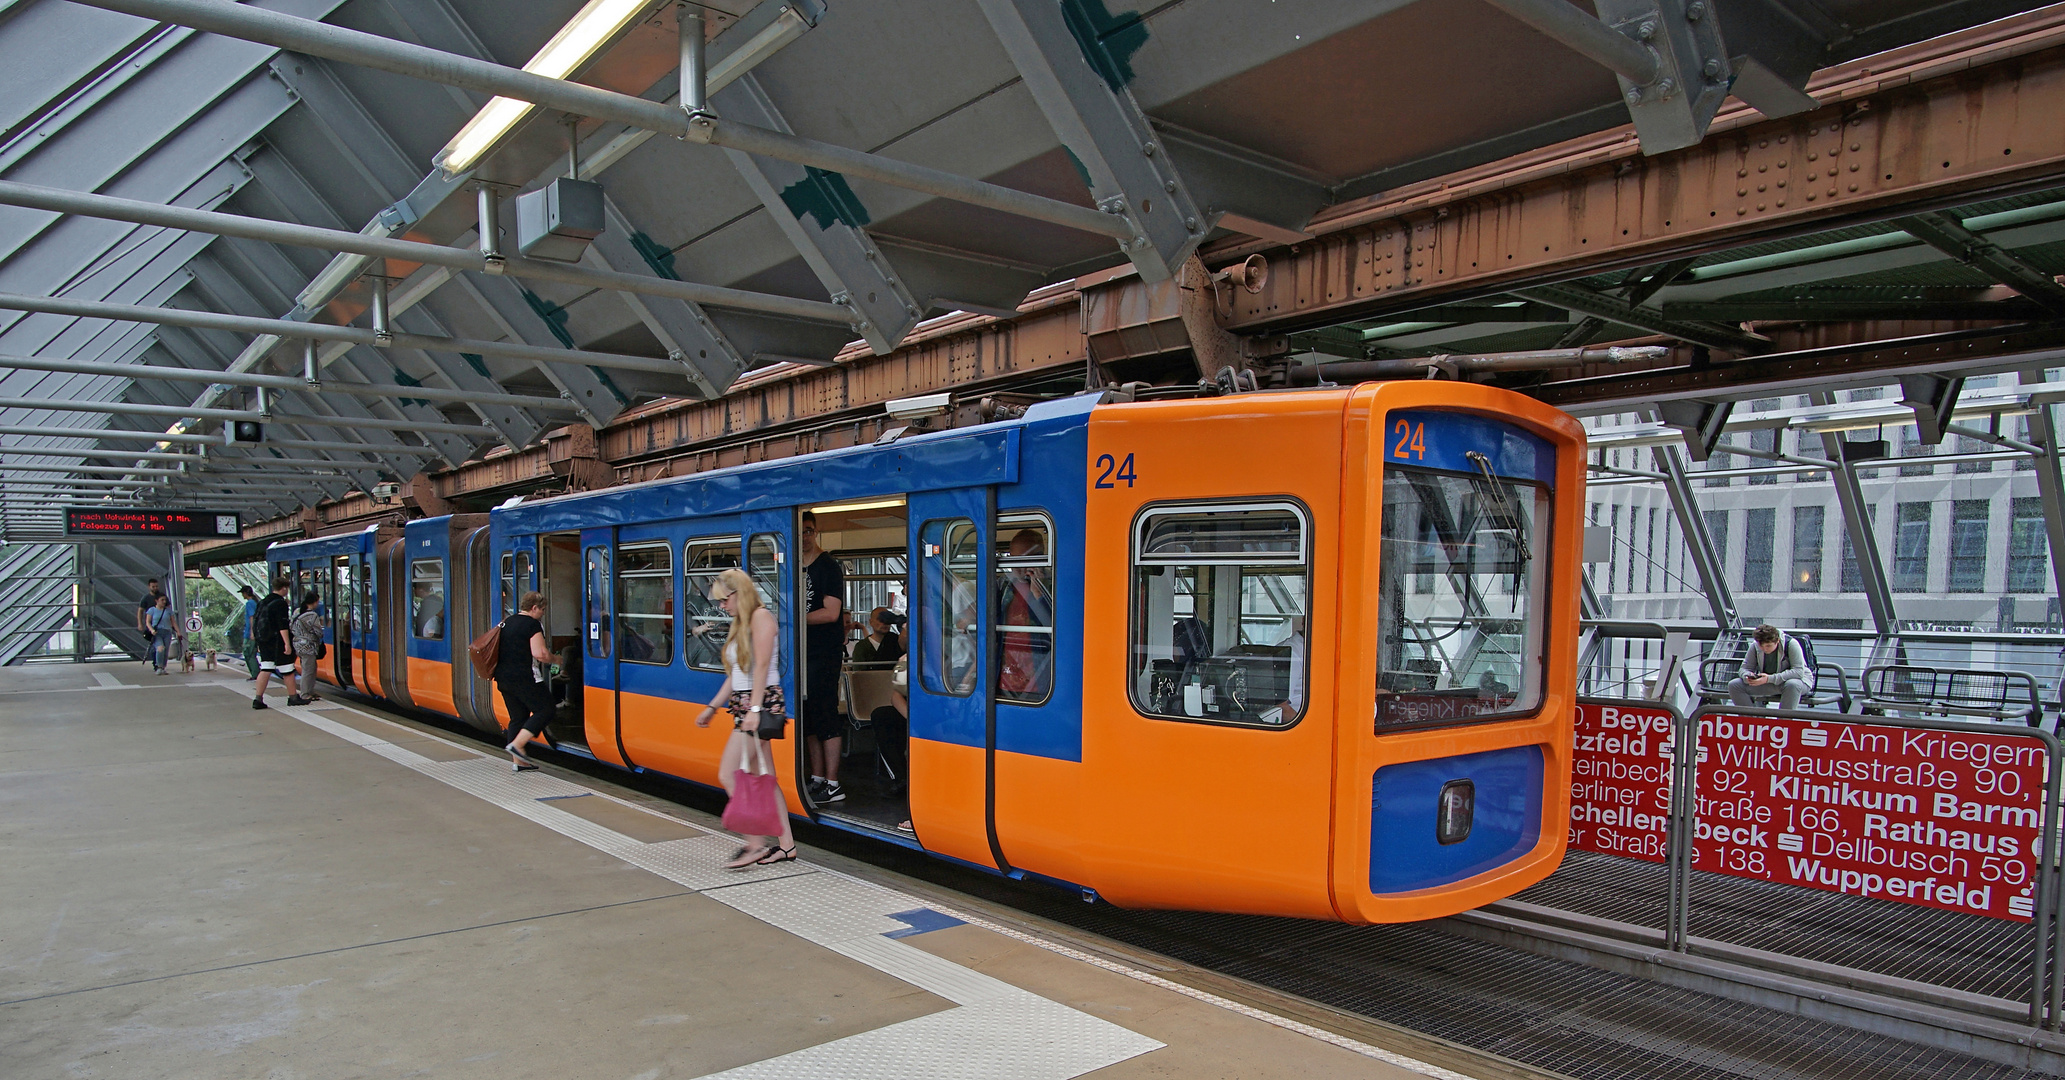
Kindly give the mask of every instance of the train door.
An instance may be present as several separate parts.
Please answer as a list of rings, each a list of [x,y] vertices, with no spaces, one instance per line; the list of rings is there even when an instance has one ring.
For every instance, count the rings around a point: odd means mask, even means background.
[[[798,673],[801,633],[798,593],[800,582],[788,557],[793,516],[789,510],[752,512],[741,515],[740,528],[745,537],[744,568],[776,617],[779,627],[777,663],[790,721],[784,739],[772,743],[774,765],[792,812],[808,812],[801,799],[803,739],[798,726],[802,681]]]
[[[537,589],[546,596],[545,631],[550,649],[560,657],[561,674],[552,681],[553,696],[558,703],[546,730],[552,746],[570,746],[585,749],[589,746],[585,720],[585,697],[586,641],[584,631],[583,582],[581,536],[576,532],[543,535],[538,542]],[[520,547],[516,554],[519,559],[524,551]]]
[[[331,558],[332,570],[329,596],[325,597],[326,635],[330,640],[332,672],[337,685],[347,689],[356,688],[353,668],[352,615],[356,607],[355,596],[357,585],[352,555],[341,555]]]
[[[513,614],[524,595],[539,588],[535,582],[534,563],[537,542],[535,537],[526,535],[514,538],[496,554],[497,582],[491,615],[496,626]],[[479,705],[484,715],[491,715],[500,730],[507,731],[510,717],[498,691],[490,685],[482,690],[487,699]],[[551,615],[548,609],[546,631],[549,648]],[[547,744],[552,741],[551,725],[548,719]]]
[[[912,820],[921,842],[930,850],[1000,870],[1008,868],[993,828],[991,798],[995,741],[994,686],[990,638],[995,507],[994,490],[981,489],[911,494],[908,506],[912,567],[915,589],[911,604],[909,792]]]
[[[448,600],[454,623],[451,634],[455,704],[459,715],[478,729],[498,734],[506,729],[506,720],[496,717],[494,705],[497,695],[491,678],[482,678],[473,667],[468,647],[473,639],[500,620],[495,608],[497,579],[491,577],[490,528],[484,521],[454,543],[452,555],[452,592]]]
[[[612,565],[615,529],[607,528],[583,530],[579,535],[582,573],[581,604],[581,640],[576,648],[581,653],[585,741],[591,753],[600,760],[631,768],[618,739],[618,689]]]
[[[354,614],[352,618],[356,634],[354,648],[359,686],[366,692],[375,696],[384,696],[379,671],[379,623],[376,600],[379,593],[376,578],[376,542],[368,540],[364,549],[350,556],[358,585],[354,598]]]

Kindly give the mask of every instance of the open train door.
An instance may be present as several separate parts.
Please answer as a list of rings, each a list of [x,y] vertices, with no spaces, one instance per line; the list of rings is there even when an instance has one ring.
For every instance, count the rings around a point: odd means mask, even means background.
[[[802,652],[800,585],[790,554],[796,520],[792,509],[750,511],[739,516],[739,527],[744,538],[743,569],[752,578],[764,602],[770,606],[779,624],[777,659],[782,687],[790,718],[784,739],[774,741],[769,749],[790,813],[808,813],[801,795],[804,770],[801,761],[803,739],[800,729]]]
[[[920,840],[928,850],[1002,870],[1008,868],[995,834],[992,792],[996,733],[991,625],[995,492],[990,488],[912,494],[909,498],[910,562],[916,587],[911,603],[910,752],[910,810]]]

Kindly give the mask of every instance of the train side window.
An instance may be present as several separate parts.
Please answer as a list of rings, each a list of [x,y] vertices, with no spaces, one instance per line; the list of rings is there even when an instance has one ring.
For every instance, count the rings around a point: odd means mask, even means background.
[[[729,633],[730,619],[710,597],[717,577],[723,570],[740,567],[741,539],[734,536],[697,538],[687,541],[683,549],[685,629],[684,655],[689,668],[722,672],[722,647]]]
[[[610,561],[608,548],[597,546],[587,548],[585,560],[587,579],[587,648],[589,657],[606,660],[611,654],[613,632],[607,607],[609,593]]]
[[[979,537],[975,524],[964,517],[926,522],[920,533],[923,561],[914,611],[918,618],[917,642],[921,643],[923,683],[931,693],[965,697],[974,691],[980,644],[978,579]]]
[[[1130,695],[1142,715],[1277,728],[1288,727],[1303,714],[1307,698],[1310,568],[1307,514],[1301,506],[1290,501],[1152,506],[1137,519],[1134,533]]]
[[[1038,513],[1000,513],[995,534],[996,618],[999,663],[996,678],[997,699],[1030,706],[1044,702],[1052,692],[1055,620],[1053,529],[1050,519]]]
[[[764,603],[768,605],[776,616],[778,624],[786,634],[790,627],[789,616],[790,600],[780,586],[779,568],[783,558],[780,537],[772,532],[751,536],[746,553],[746,572],[754,581]]]
[[[413,637],[430,640],[442,640],[445,635],[445,601],[444,562],[441,558],[411,561],[411,621]]]
[[[621,638],[621,659],[626,662],[659,665],[671,664],[674,635],[674,583],[670,545],[664,542],[627,545],[617,550],[617,613]]]
[[[504,552],[501,559],[501,587],[500,616],[505,619],[514,613],[522,594],[532,590],[531,579],[531,555],[529,551]]]

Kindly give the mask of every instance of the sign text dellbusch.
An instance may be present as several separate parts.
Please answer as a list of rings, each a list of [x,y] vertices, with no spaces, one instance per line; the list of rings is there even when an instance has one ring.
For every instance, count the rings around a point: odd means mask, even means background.
[[[1694,867],[1703,870],[2022,921],[2031,917],[2045,785],[2045,744],[2028,735],[1905,728],[1839,721],[1710,715],[1699,718]]]

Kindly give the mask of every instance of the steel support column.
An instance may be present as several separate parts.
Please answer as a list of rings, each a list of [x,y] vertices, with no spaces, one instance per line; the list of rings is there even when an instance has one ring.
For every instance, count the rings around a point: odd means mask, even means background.
[[[2036,474],[2044,517],[2055,595],[2065,604],[2065,473],[2061,473],[2061,454],[2059,444],[2059,430],[2053,405],[2043,405],[2030,414],[2031,438],[2043,451],[2036,459]]]
[[[1831,473],[1845,530],[1856,558],[1861,588],[1865,595],[1877,634],[1882,641],[1897,635],[1899,625],[1893,599],[1884,570],[1873,522],[1852,462],[1845,459],[1839,432],[1824,432],[1821,436],[1825,457],[1836,464]],[[1833,404],[1833,394],[1812,395],[1817,404]]]
[[[1726,579],[1725,568],[1707,530],[1688,476],[1681,450],[1674,445],[1652,447],[1652,457],[1657,469],[1664,477],[1663,484],[1680,523],[1681,534],[1697,571],[1716,626],[1724,630],[1736,628],[1741,620]]]

